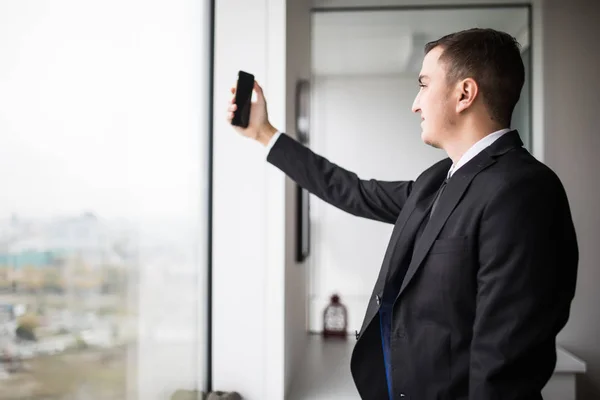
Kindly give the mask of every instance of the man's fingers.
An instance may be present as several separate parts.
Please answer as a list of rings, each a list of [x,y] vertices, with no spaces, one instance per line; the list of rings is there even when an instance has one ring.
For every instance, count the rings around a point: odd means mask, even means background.
[[[237,109],[237,105],[235,104],[235,100],[236,96],[235,96],[237,84],[237,81],[230,89],[232,96],[230,99],[229,106],[228,105],[226,116],[227,122],[231,124],[231,123],[233,119],[235,110]]]

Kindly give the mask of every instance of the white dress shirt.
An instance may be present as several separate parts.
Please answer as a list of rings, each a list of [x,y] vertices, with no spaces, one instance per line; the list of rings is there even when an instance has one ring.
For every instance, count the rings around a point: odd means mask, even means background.
[[[267,157],[271,149],[281,134],[280,130],[279,132],[278,130],[270,139],[266,147],[266,153]]]
[[[448,173],[448,179],[459,169],[476,156],[482,151],[491,145],[502,136],[509,132],[513,129],[506,128],[492,133],[488,135],[481,139],[469,148],[463,155],[458,162],[452,165]]]

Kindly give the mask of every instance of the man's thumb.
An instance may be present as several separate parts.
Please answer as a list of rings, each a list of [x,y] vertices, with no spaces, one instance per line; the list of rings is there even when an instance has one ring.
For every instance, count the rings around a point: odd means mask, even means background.
[[[261,86],[255,80],[254,85],[254,89],[256,92],[258,96],[263,97],[263,91]]]

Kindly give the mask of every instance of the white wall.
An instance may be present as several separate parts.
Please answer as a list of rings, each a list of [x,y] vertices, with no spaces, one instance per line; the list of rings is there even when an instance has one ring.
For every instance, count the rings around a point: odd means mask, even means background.
[[[598,48],[600,3],[582,0],[567,3],[556,0],[546,0],[543,8],[544,30],[544,78],[546,98],[544,111],[545,137],[545,161],[556,171],[566,187],[570,201],[577,232],[580,250],[578,285],[570,320],[559,337],[559,343],[587,362],[588,372],[580,381],[580,399],[589,400],[600,398],[600,306],[600,293],[597,286],[600,281],[600,215],[598,208],[600,201],[600,182],[598,178],[600,146],[599,126],[600,94],[597,72],[600,68],[600,57],[598,53],[590,50]]]
[[[418,174],[446,155],[440,151],[424,145],[420,137],[420,116],[411,112],[412,103],[418,91],[418,87],[415,76],[329,77],[317,77],[314,81],[314,130],[313,149],[331,161],[358,174],[362,179],[401,180],[417,179]],[[312,196],[313,213],[312,217],[313,247],[310,290],[310,331],[322,331],[322,312],[334,292],[338,292],[349,311],[349,331],[359,329],[372,288],[375,282],[393,225],[358,218],[345,213]]]
[[[268,298],[273,295],[277,304],[283,300],[282,280],[269,289],[267,280],[269,276],[268,254],[268,183],[265,156],[260,145],[237,135],[225,120],[226,105],[231,95],[228,89],[236,83],[238,69],[253,73],[269,97],[275,85],[269,78],[267,66],[267,37],[268,4],[266,0],[238,1],[231,0],[216,2],[215,64],[214,125],[213,262],[213,390],[237,391],[249,399],[275,399],[279,393],[268,393],[282,381],[279,375],[267,375],[270,368],[267,355],[268,341]],[[283,323],[270,327],[273,334],[281,331]],[[271,345],[279,350],[279,341]]]
[[[228,0],[217,2],[217,18],[215,76],[215,173],[213,250],[214,254],[213,386],[215,390],[237,390],[247,399],[282,400],[290,385],[304,352],[306,324],[305,266],[295,264],[295,192],[291,181],[280,171],[266,162],[266,151],[257,143],[240,137],[225,123],[224,112],[230,95],[228,89],[235,81],[238,68],[253,73],[265,90],[271,124],[294,136],[294,93],[296,79],[310,77],[310,22],[307,1],[259,0],[243,1]]]
[[[365,12],[318,12],[314,14],[313,67],[313,72],[319,75],[389,74],[406,73],[419,74],[425,43],[438,39],[446,34],[470,27],[488,27],[498,29],[516,36],[526,36],[528,17],[524,7],[510,8],[495,8],[492,13],[487,8],[402,9]],[[525,31],[525,35],[520,34]]]
[[[542,32],[542,7],[544,0],[529,0],[522,3],[532,5],[532,17],[533,31],[530,37],[532,48],[533,69],[532,84],[532,96],[537,100],[533,103],[532,116],[533,127],[532,136],[532,144],[533,154],[540,160],[544,160],[544,120],[543,116],[544,100],[544,90],[542,61],[543,57],[545,35]],[[313,0],[313,7],[321,9],[363,7],[407,6],[416,7],[443,5],[473,5],[477,6],[493,4],[494,5],[515,4],[514,0]]]
[[[139,314],[132,316],[137,324],[137,344],[128,353],[129,369],[123,370],[132,398],[165,399],[177,388],[202,388],[205,354],[202,345],[206,336],[204,321],[206,238],[206,142],[203,134],[208,118],[207,17],[205,3],[189,0],[163,1],[109,0],[101,2],[18,0],[0,2],[0,180],[3,189],[0,198],[0,220],[13,213],[25,218],[45,219],[60,216],[76,216],[90,210],[106,223],[130,223],[134,231],[130,239],[138,245],[140,257],[131,274],[132,304]]]

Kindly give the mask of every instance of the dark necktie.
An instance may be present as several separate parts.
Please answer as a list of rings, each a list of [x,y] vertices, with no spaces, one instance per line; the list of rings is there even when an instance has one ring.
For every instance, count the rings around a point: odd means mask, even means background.
[[[428,215],[425,216],[417,231],[414,241],[413,246],[413,254],[416,249],[416,244],[419,240],[426,227],[430,221],[433,213],[438,204],[440,198],[450,178],[446,178],[438,190],[433,201],[433,203],[429,211]]]
[[[440,198],[448,182],[449,178],[446,178],[440,187],[437,193],[430,211],[429,216],[430,220],[438,204]]]

